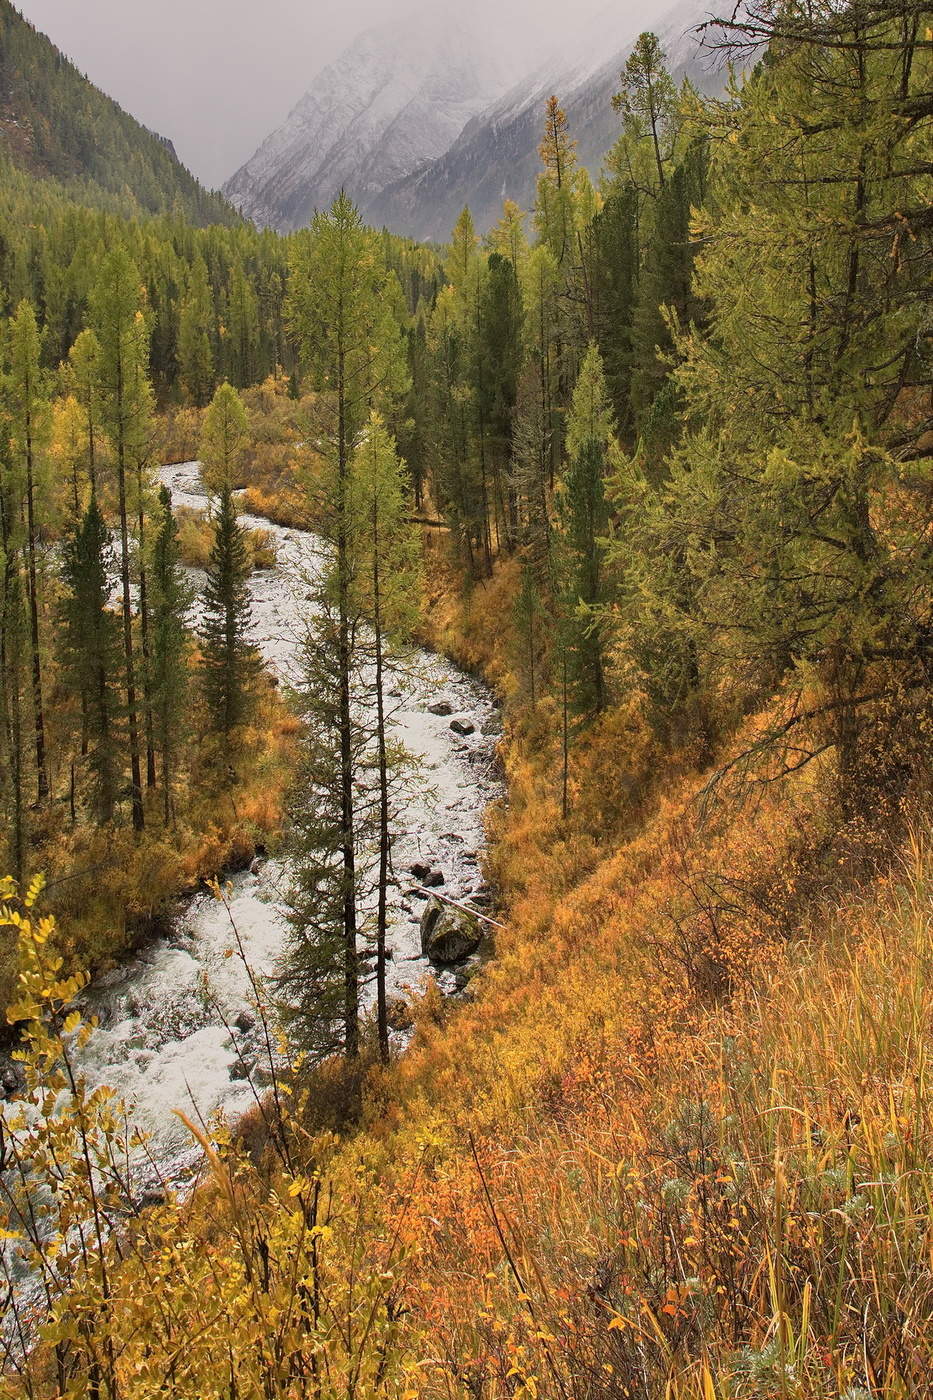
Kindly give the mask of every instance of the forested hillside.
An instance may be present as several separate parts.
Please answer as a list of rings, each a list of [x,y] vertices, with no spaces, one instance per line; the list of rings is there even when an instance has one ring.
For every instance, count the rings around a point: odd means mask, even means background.
[[[1,1395],[365,1400],[902,1400],[927,1393],[933,1362],[933,1118],[930,1111],[933,506],[933,12],[923,0],[747,0],[704,33],[738,75],[719,99],[675,82],[656,35],[641,34],[614,86],[617,138],[597,183],[583,167],[559,96],[545,103],[534,208],[507,203],[485,239],[465,208],[441,250],[369,230],[346,194],[289,238],[77,205],[23,174],[6,194],[0,491],[3,790],[2,974],[16,1050],[0,1139],[0,1258],[9,1290]],[[237,1122],[199,1118],[190,1084],[174,1106],[200,1153],[197,1177],[179,1175],[80,1058],[98,1033],[81,992],[185,886],[250,861],[258,847],[273,848],[282,944],[267,976],[245,968],[251,1005],[225,1024],[253,1105]],[[398,869],[411,792],[433,784],[391,727],[416,642],[432,644],[494,685],[502,705],[504,798],[489,811],[484,880],[452,913],[430,860]],[[303,611],[297,667],[282,685],[262,667],[250,633],[250,579],[269,546],[241,506],[321,539],[316,569],[299,575]],[[421,899],[422,958],[401,1001],[387,994],[396,904]],[[155,467],[198,452],[206,511],[175,511]],[[472,731],[442,694],[433,708],[465,740]],[[234,917],[223,959],[249,963]]]
[[[235,211],[218,195],[206,192],[178,160],[169,142],[147,130],[92,84],[8,2],[0,6],[0,151],[17,168],[66,183],[83,202],[96,202],[99,192],[133,199],[146,212],[176,211],[197,225],[237,222]]]

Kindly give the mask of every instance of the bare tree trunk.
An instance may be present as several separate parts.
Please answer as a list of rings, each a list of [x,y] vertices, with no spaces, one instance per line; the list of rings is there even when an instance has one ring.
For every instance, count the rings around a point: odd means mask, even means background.
[[[339,630],[338,636],[339,688],[339,717],[341,760],[342,852],[344,879],[343,907],[345,996],[344,1001],[345,1053],[349,1060],[359,1055],[359,969],[357,939],[354,801],[353,796],[352,718],[350,688],[349,574],[347,528],[347,491],[348,453],[346,412],[345,350],[341,347],[338,351],[337,393],[338,401],[338,530],[337,534]]]

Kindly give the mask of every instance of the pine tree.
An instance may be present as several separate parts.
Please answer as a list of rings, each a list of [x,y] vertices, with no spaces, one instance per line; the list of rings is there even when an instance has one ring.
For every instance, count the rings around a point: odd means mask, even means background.
[[[594,292],[594,316],[595,336],[604,362],[606,378],[616,421],[621,433],[630,430],[632,422],[630,389],[634,358],[632,335],[639,276],[638,218],[637,195],[631,185],[618,189],[609,196],[593,222],[593,236],[595,247]]]
[[[676,109],[676,90],[665,65],[666,56],[656,36],[650,32],[644,32],[639,37],[621,75],[621,90],[613,99],[614,106],[623,113],[636,133],[650,143],[658,191],[663,189],[667,180],[666,165],[673,153],[670,140]]]
[[[486,276],[480,288],[479,324],[474,349],[474,393],[482,429],[483,450],[491,462],[496,517],[501,521],[500,540],[511,548],[516,524],[514,501],[507,498],[507,483],[512,451],[513,421],[521,367],[523,311],[520,286],[512,263],[500,254],[492,253],[488,260]]]
[[[225,483],[220,488],[215,524],[215,537],[208,563],[202,599],[202,678],[211,726],[228,740],[235,728],[245,722],[250,712],[259,662],[255,649],[249,642],[247,636],[251,620],[251,603],[248,585],[251,568],[249,552],[243,530],[239,524],[230,486]]]
[[[151,568],[152,590],[151,622],[152,628],[152,690],[156,740],[161,764],[163,807],[163,820],[167,826],[173,818],[172,795],[176,771],[176,759],[180,749],[188,694],[188,648],[186,630],[186,616],[192,600],[192,593],[180,565],[176,523],[173,515],[171,492],[163,485],[160,490]]]
[[[119,775],[117,732],[118,701],[115,691],[119,673],[119,631],[109,605],[115,574],[112,540],[97,504],[96,492],[92,492],[86,511],[66,541],[62,561],[62,579],[66,591],[62,606],[62,668],[67,688],[82,701],[83,740],[94,782],[94,806],[99,821],[107,825],[113,818]]]

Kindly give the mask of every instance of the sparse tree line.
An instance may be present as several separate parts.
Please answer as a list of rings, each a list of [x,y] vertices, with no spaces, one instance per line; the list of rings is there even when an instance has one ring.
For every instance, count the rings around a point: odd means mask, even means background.
[[[35,868],[33,847],[54,824],[52,810],[67,806],[71,825],[88,820],[104,825],[128,817],[138,832],[149,822],[174,823],[176,784],[192,759],[191,744],[216,734],[220,748],[247,716],[258,665],[248,641],[250,562],[230,490],[246,438],[246,416],[235,390],[224,383],[205,414],[202,435],[205,475],[217,502],[213,544],[202,601],[200,634],[194,638],[187,619],[194,596],[180,563],[170,492],[154,478],[154,397],[149,373],[150,325],[145,288],[125,247],[106,256],[90,296],[89,320],[56,373],[44,370],[41,338],[33,305],[24,299],[4,324],[0,466],[2,786],[10,869],[21,879]],[[193,697],[200,699],[197,722],[190,721]]]

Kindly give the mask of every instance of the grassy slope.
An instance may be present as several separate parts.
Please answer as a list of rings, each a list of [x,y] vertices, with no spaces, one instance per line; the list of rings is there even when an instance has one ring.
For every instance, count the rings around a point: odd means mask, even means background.
[[[362,1130],[343,1141],[315,1133],[341,1095],[340,1073],[318,1075],[303,1110],[291,1107],[285,1161],[235,1165],[209,1150],[210,1182],[185,1204],[145,1214],[123,1256],[118,1294],[105,1305],[89,1290],[87,1315],[119,1339],[121,1394],[142,1397],[169,1373],[178,1396],[247,1394],[581,1400],[902,1398],[923,1394],[933,1367],[933,1205],[928,1178],[933,1142],[926,1078],[933,1015],[928,990],[933,862],[921,822],[884,869],[869,833],[837,822],[828,801],[830,769],[813,765],[752,801],[705,809],[697,800],[707,779],[681,754],[647,774],[645,737],[627,709],[610,715],[574,763],[575,818],[559,821],[548,706],[535,718],[512,708],[504,746],[512,803],[497,817],[494,862],[508,921],[470,1002],[452,1012],[428,986],[417,1009],[418,1035],[409,1055],[387,1072],[369,1071]],[[515,580],[509,565],[462,605],[434,559],[430,615],[433,638],[513,695],[509,625]],[[745,743],[764,718],[751,717],[734,743]]]
[[[814,767],[753,803],[702,813],[696,799],[707,777],[674,762],[642,806],[644,820],[629,838],[593,843],[590,809],[615,805],[629,776],[641,794],[637,737],[618,715],[578,764],[575,787],[582,822],[560,825],[552,773],[537,726],[513,727],[506,747],[513,806],[501,819],[495,865],[507,899],[508,923],[475,1001],[444,1027],[422,1026],[419,1046],[400,1066],[393,1089],[401,1104],[372,1127],[397,1182],[431,1143],[410,1209],[412,1345],[418,1354],[456,1357],[463,1389],[438,1376],[422,1393],[558,1395],[840,1395],[867,1372],[882,1395],[914,1394],[933,1363],[931,1248],[933,1222],[927,1170],[933,1135],[925,1093],[925,1044],[933,1025],[926,985],[930,967],[931,859],[918,832],[884,877],[862,831],[838,827],[825,798],[830,772]],[[508,570],[463,609],[439,595],[432,610],[442,639],[510,691],[509,639],[489,621],[509,616]]]

